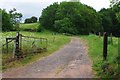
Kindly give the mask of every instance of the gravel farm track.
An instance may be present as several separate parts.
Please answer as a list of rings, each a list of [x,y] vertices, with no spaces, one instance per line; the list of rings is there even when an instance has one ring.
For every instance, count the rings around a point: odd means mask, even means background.
[[[92,63],[87,53],[88,53],[88,48],[81,39],[76,37],[72,37],[70,43],[69,43],[62,47],[57,51],[52,54],[37,61],[22,67],[18,68],[12,68],[5,71],[2,75],[3,78],[93,78],[92,65]]]

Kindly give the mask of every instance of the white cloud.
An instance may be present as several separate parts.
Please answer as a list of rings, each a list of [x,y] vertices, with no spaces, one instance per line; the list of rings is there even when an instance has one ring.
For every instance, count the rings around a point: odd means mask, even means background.
[[[19,3],[18,2],[30,3],[34,3],[47,2],[56,2],[67,1],[65,0],[1,0],[1,2],[12,2],[17,3],[15,2]]]
[[[81,2],[90,6],[91,6],[98,11],[102,8],[109,8],[110,2],[109,0],[80,0]]]

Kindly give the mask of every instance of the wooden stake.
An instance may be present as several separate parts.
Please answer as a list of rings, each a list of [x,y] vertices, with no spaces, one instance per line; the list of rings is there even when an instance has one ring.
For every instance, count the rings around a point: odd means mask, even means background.
[[[104,36],[103,40],[104,38],[103,42],[104,40],[103,45],[103,60],[106,60],[107,58],[107,42],[108,44],[107,39],[107,34],[108,33],[104,32]]]
[[[19,32],[17,32],[16,37],[16,41],[15,39],[16,43],[15,50],[15,54],[18,58],[19,54]]]
[[[8,39],[6,37],[6,44],[7,54],[8,52]]]
[[[20,50],[22,50],[22,35],[20,33]]]
[[[15,58],[15,51],[16,45],[16,41],[14,41],[14,43],[13,54],[12,58]]]

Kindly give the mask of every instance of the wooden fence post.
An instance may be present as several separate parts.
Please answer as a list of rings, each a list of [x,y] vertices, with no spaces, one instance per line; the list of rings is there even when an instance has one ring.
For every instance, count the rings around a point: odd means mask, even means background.
[[[20,52],[19,47],[19,32],[17,32],[15,42],[16,40],[15,52],[15,54],[18,58],[19,54],[19,50]]]
[[[7,54],[8,52],[8,38],[6,38],[6,44]]]
[[[108,37],[106,32],[104,32],[103,42],[104,40],[103,45],[103,60],[106,60],[107,58],[107,42],[108,44],[107,39]]]
[[[20,50],[22,50],[22,34],[20,34]]]
[[[15,51],[16,45],[16,41],[14,41],[14,43],[13,54],[12,58],[15,58]]]

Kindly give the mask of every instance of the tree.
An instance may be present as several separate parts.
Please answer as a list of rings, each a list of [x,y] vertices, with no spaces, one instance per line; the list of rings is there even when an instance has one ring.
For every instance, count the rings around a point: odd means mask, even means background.
[[[120,24],[120,23],[116,16],[116,14],[119,10],[120,9],[116,6],[112,6],[114,7],[106,9],[101,9],[99,12],[101,16],[102,20],[102,24],[103,28],[104,31],[110,34],[111,33],[113,33],[114,36],[120,36],[119,33],[120,35],[120,26],[119,28]]]
[[[74,34],[88,34],[92,32],[95,33],[101,30],[102,30],[101,27],[101,18],[97,12],[91,7],[83,4],[79,2],[61,2],[60,4],[56,3],[53,4],[49,6],[43,10],[42,14],[39,19],[41,26],[47,29],[56,31],[61,32],[66,32]]]
[[[61,20],[56,20],[54,26],[57,31],[63,33],[67,33],[76,34],[76,30],[77,31],[74,27],[73,23],[71,22],[69,18],[65,18]]]
[[[2,13],[2,30],[5,31],[16,30],[19,26],[20,20],[21,22],[22,14],[21,13],[17,13],[15,8],[13,8],[13,9],[9,11],[9,13],[6,12],[4,8],[3,11],[1,8],[0,11],[1,13],[2,11],[1,15]]]
[[[120,0],[110,0],[110,4],[111,2],[110,6],[113,7],[115,5],[120,5]]]
[[[31,20],[33,23],[37,22],[37,17],[32,16],[31,19]]]
[[[56,12],[58,9],[59,4],[57,3],[53,3],[53,4],[44,9],[43,9],[41,17],[39,19],[41,26],[43,26],[43,28],[50,29],[50,30],[54,30],[53,26],[56,18],[55,14],[56,16]]]
[[[119,22],[120,22],[120,8],[119,10],[120,6],[120,0],[110,0],[110,4],[111,2],[110,7],[111,5],[112,10],[116,12],[116,17]]]
[[[0,9],[0,15],[2,15],[2,31],[9,31],[13,29],[13,26],[11,22],[10,15],[4,10],[6,9],[1,10],[3,9]]]
[[[113,11],[115,16],[114,15],[114,19],[113,23],[115,21],[114,25],[115,25],[114,29],[116,30],[114,32],[115,36],[119,36],[120,38],[120,26],[119,28],[120,24],[120,0],[111,0],[111,6],[110,4],[112,11]]]
[[[111,10],[107,9],[104,8],[99,11],[99,12],[101,16],[102,20],[103,31],[106,32],[111,33],[111,30],[109,29],[111,29],[113,24],[112,23],[112,19],[110,15],[110,11]]]
[[[32,23],[31,19],[29,18],[25,19],[25,22],[23,23]]]
[[[32,16],[31,18],[26,18],[24,23],[33,23],[37,22],[37,17]]]
[[[13,25],[15,30],[19,28],[20,20],[21,22],[22,14],[15,11],[18,11],[14,8],[9,11],[9,12],[11,20],[11,22]]]

